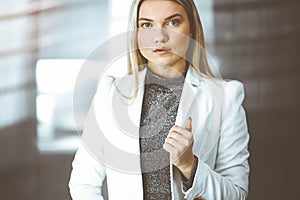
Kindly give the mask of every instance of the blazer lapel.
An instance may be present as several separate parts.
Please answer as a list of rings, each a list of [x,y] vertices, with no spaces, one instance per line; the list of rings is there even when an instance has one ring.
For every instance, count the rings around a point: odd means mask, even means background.
[[[182,127],[185,127],[186,122],[191,113],[192,105],[196,98],[199,92],[198,85],[199,87],[200,79],[196,76],[195,72],[196,73],[192,67],[189,67],[185,80],[181,96],[179,105],[176,119],[175,124]]]
[[[138,74],[138,92],[137,97],[133,102],[130,106],[129,104],[128,110],[130,118],[134,125],[138,130],[137,131],[137,135],[138,133],[139,134],[140,120],[141,115],[142,107],[144,92],[144,85],[145,77],[147,69],[146,68]],[[136,136],[138,137],[139,135],[138,135]]]
[[[144,91],[144,83],[146,71],[146,68],[138,73],[138,84],[137,88],[136,88],[135,78],[134,75],[128,75],[116,80],[115,83],[115,87],[117,88],[115,92],[115,96],[113,99],[118,103],[115,103],[115,112],[120,114],[118,115],[123,118],[119,121],[123,121],[122,125],[127,128],[130,127],[130,135],[134,134],[133,137],[138,136],[139,125],[142,106]],[[133,100],[126,98],[127,97],[133,97],[134,93],[136,89],[138,89],[137,97]]]
[[[218,131],[214,130],[220,126],[215,121],[221,118],[213,113],[220,113],[219,109],[215,109],[216,105],[213,104],[215,89],[213,90],[211,86],[214,81],[210,81],[209,79],[201,78],[197,75],[195,70],[191,67],[189,67],[183,88],[180,101],[175,124],[182,127],[185,127],[187,119],[191,117],[193,121],[192,130],[194,137],[194,153],[198,154],[201,158],[205,156],[212,148],[218,139]]]

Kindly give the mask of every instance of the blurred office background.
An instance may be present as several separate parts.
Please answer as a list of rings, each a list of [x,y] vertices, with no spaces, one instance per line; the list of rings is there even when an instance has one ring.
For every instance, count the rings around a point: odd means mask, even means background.
[[[71,168],[71,164],[78,142],[75,125],[72,118],[72,87],[84,59],[100,44],[111,37],[126,30],[127,17],[131,0],[9,0],[1,1],[0,12],[0,158],[0,199],[13,200],[17,199],[34,200],[63,200],[70,199],[67,185]],[[244,105],[246,109],[251,137],[250,147],[251,155],[250,194],[248,200],[282,199],[298,199],[300,193],[298,187],[300,168],[298,160],[300,133],[298,126],[300,107],[300,64],[299,60],[300,44],[299,1],[295,0],[282,1],[276,0],[196,0],[204,26],[208,52],[216,66],[221,70],[224,78],[241,80],[245,85],[246,97]],[[97,82],[96,76],[91,85]],[[90,88],[90,93],[95,88]]]

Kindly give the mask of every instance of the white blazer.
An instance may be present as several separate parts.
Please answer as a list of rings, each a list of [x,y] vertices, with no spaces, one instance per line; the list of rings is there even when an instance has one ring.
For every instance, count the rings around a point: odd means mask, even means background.
[[[170,167],[172,200],[194,199],[217,200],[241,200],[246,199],[248,192],[248,182],[249,168],[248,161],[249,153],[247,149],[249,138],[245,114],[242,104],[244,97],[244,87],[239,81],[215,81],[198,76],[191,66],[187,73],[180,101],[175,124],[183,126],[188,117],[192,117],[192,132],[194,136],[193,152],[198,158],[198,165],[192,187],[185,192],[182,187],[181,177],[177,168]],[[107,177],[109,200],[143,200],[143,187],[140,166],[139,137],[139,126],[143,97],[146,68],[138,74],[139,80],[138,95],[135,101],[129,102],[119,94],[130,96],[135,86],[134,77],[130,75],[116,79],[112,77],[103,78],[100,82],[85,124],[82,137],[82,143],[75,156],[69,184],[71,196],[75,200],[90,200],[103,199],[101,192],[103,179]]]

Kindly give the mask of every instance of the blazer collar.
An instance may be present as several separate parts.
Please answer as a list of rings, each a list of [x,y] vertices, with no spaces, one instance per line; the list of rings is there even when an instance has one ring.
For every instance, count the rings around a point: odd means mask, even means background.
[[[201,84],[199,83],[203,80],[197,75],[197,73],[193,67],[192,68],[190,64],[188,71],[187,72],[187,73],[185,81],[186,83],[195,87],[197,87]]]

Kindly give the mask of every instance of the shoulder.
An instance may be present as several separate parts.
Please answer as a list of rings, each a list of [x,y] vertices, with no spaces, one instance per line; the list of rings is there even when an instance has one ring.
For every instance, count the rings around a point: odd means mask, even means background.
[[[204,78],[200,78],[200,80],[205,82],[208,83],[212,84],[223,89],[226,93],[239,91],[244,90],[244,84],[241,82],[237,80],[224,79],[220,79]]]
[[[242,82],[235,80],[223,80],[224,92],[225,100],[230,100],[234,102],[237,102],[242,103],[243,100],[245,96],[244,88],[244,84]]]
[[[98,83],[97,90],[96,94],[100,94],[104,92],[105,91],[109,90],[114,86],[124,85],[124,83],[127,87],[134,79],[134,77],[135,76],[126,74],[127,75],[120,76],[113,74],[105,74],[100,78]]]
[[[113,74],[107,74],[102,77],[99,82],[98,85],[96,93],[96,97],[101,97],[106,96],[113,91],[117,91],[120,94],[127,96],[132,96],[138,84],[138,87],[141,87],[146,73],[146,69],[143,70],[137,73],[137,77],[135,74],[128,74],[121,76],[116,76]]]
[[[113,84],[113,83],[115,80],[114,76],[106,75],[102,77],[99,81],[97,88],[96,95],[95,95],[96,97],[103,94],[108,92]]]
[[[220,94],[224,93],[226,95],[225,98],[231,96],[233,96],[237,94],[243,94],[244,92],[244,84],[237,80],[224,79],[205,77],[200,77],[197,73],[193,67],[190,67],[186,78],[191,84],[196,83],[196,85],[204,86],[205,89],[205,87],[209,89],[212,94],[216,93],[220,93]]]
[[[238,92],[244,91],[244,84],[241,82],[237,80],[222,80],[224,87],[225,91],[230,92],[230,91],[235,92],[240,91]]]
[[[147,70],[144,67],[144,69],[138,72],[137,75],[133,74],[129,74],[127,73],[121,76],[120,75],[110,74],[104,76],[103,78],[106,79],[113,79],[113,80],[116,85],[127,84],[131,84],[135,82],[135,81],[137,77],[139,81],[141,79],[143,80]]]
[[[200,78],[201,82],[204,82],[207,87],[209,88],[211,95],[221,95],[226,101],[226,99],[230,99],[234,97],[238,97],[239,96],[244,98],[244,84],[241,82],[236,80],[220,79],[204,78]]]
[[[241,82],[237,80],[221,79],[202,78],[202,82],[203,81],[212,89],[221,91],[225,96],[225,98],[228,98],[234,96],[244,95],[244,84]]]
[[[245,98],[244,85],[242,82],[235,80],[225,80],[223,81],[224,89],[224,94],[223,111],[223,115],[224,119],[226,119],[235,115],[238,113],[243,114],[239,112],[242,110],[244,110],[242,105]]]
[[[218,105],[221,105],[223,112],[223,117],[226,116],[230,115],[230,113],[236,111],[236,110],[241,108],[245,97],[244,89],[244,85],[242,82],[235,80],[213,79],[209,78],[201,78],[203,82],[205,82],[213,101]]]

